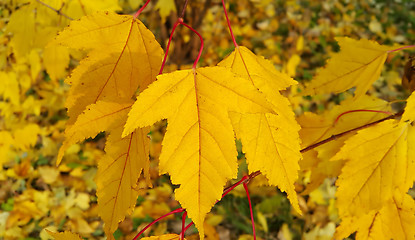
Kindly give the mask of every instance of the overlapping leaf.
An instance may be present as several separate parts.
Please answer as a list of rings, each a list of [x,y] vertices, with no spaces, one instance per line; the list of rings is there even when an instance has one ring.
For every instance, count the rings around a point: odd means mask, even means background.
[[[363,96],[359,99],[349,98],[341,103],[340,105],[334,107],[330,110],[319,115],[309,112],[307,112],[300,116],[297,120],[301,126],[300,134],[303,147],[306,147],[323,140],[333,135],[338,134],[380,119],[389,115],[379,112],[372,112],[375,111],[379,111],[390,112],[391,110],[390,105],[385,101],[378,98],[366,96]]]
[[[142,90],[146,88],[148,84],[154,80],[160,68],[161,64],[163,51],[155,39],[153,34],[138,20],[131,16],[119,15],[108,12],[94,14],[82,18],[78,21],[73,21],[69,27],[59,34],[54,43],[76,49],[84,49],[89,50],[88,57],[82,61],[79,67],[74,70],[71,76],[65,81],[72,85],[68,97],[66,104],[69,117],[68,124],[71,125],[75,122],[78,115],[83,112],[86,106],[95,103],[100,100],[113,101],[118,101],[118,99],[129,99],[133,97],[137,90]]]
[[[137,189],[137,182],[142,170],[148,179],[149,163],[148,155],[149,149],[149,140],[147,136],[150,128],[141,128],[136,130],[124,138],[120,138],[123,128],[122,124],[111,132],[107,140],[105,151],[106,155],[98,162],[98,171],[96,179],[97,185],[98,207],[100,215],[105,223],[104,229],[108,238],[113,239],[112,233],[118,228],[118,223],[124,219],[126,213],[131,214],[136,204],[136,201],[139,194],[139,189]],[[125,113],[124,118],[128,117]]]
[[[378,79],[379,77],[388,53],[388,51],[396,49],[398,47],[382,46],[373,41],[363,39],[359,40],[355,40],[345,37],[338,37],[337,40],[341,49],[339,53],[333,54],[326,67],[320,71],[314,80],[308,84],[304,92],[304,95],[320,94],[325,93],[339,93],[347,90],[353,87],[356,87],[355,96],[358,97],[363,95],[368,90],[372,83]]]
[[[151,32],[138,20],[134,19],[130,16],[123,16],[108,12],[104,12],[85,17],[78,21],[74,21],[69,27],[59,34],[54,43],[77,49],[86,49],[90,50],[88,57],[82,61],[80,65],[66,81],[72,85],[66,104],[69,116],[68,129],[75,123],[79,115],[85,110],[88,105],[96,103],[100,100],[117,103],[129,100],[135,95],[136,91],[145,89],[149,83],[153,81],[161,65],[162,55],[162,50]],[[66,135],[67,139],[59,153],[57,163],[61,162],[65,149],[75,142],[92,136],[83,131],[79,131],[73,130],[79,136],[75,139],[67,129]],[[107,130],[102,128],[97,132]]]
[[[343,168],[342,172],[335,184],[339,187],[337,193],[337,204],[340,216],[360,216],[372,210],[379,210],[392,196],[395,189],[399,189],[404,194],[412,185],[415,178],[415,157],[413,149],[415,145],[415,129],[408,124],[404,123],[399,124],[394,120],[388,120],[370,128],[359,131],[356,135],[348,139],[340,151],[332,160],[343,159],[348,160]]]
[[[210,67],[193,70],[184,70],[158,76],[158,80],[138,96],[137,101],[133,106],[125,127],[124,135],[131,133],[138,127],[148,126],[164,118],[168,118],[168,126],[163,142],[163,146],[159,165],[160,173],[170,173],[172,184],[177,184],[181,186],[175,190],[175,197],[186,210],[198,229],[200,236],[204,237],[203,224],[206,215],[217,200],[221,199],[223,187],[229,179],[236,177],[237,171],[236,151],[234,135],[228,113],[230,111],[242,113],[257,113],[272,112],[272,107],[252,85],[245,79],[239,78],[227,69],[219,67]]]
[[[335,135],[369,123],[373,122],[389,115],[385,114],[391,111],[390,106],[387,102],[377,98],[366,96],[360,98],[350,98],[344,101],[339,105],[319,115],[313,113],[307,112],[300,116],[297,120],[301,127],[300,134],[304,148]],[[307,189],[301,194],[307,194],[316,188],[328,177],[336,177],[339,175],[344,163],[343,161],[329,161],[339,150],[343,145],[345,140],[355,133],[349,133],[348,135],[338,138],[334,141],[326,143],[321,146],[314,148],[316,155],[307,154],[302,162],[302,170],[311,170],[310,182],[307,186]],[[384,111],[382,112],[373,112],[375,111]]]
[[[272,107],[276,114],[262,113],[264,114],[248,114],[232,113],[230,114],[235,131],[237,135],[242,141],[250,172],[261,171],[267,178],[270,184],[278,186],[282,191],[287,192],[289,198],[296,211],[300,212],[297,197],[294,188],[294,183],[298,176],[297,171],[299,170],[298,161],[301,157],[300,151],[300,142],[298,134],[299,127],[296,122],[288,100],[279,93],[279,90],[284,90],[288,87],[296,83],[293,79],[277,71],[271,63],[263,58],[255,55],[245,47],[239,46],[226,58],[217,65],[230,68],[233,72],[249,80],[254,87],[258,88],[272,105]]]
[[[125,118],[131,108],[132,104],[133,104],[132,100],[126,100],[123,102],[113,102],[99,101],[95,104],[89,105],[83,113],[78,117],[76,122],[72,126],[68,126],[65,131],[66,138],[61,147],[59,151],[57,164],[59,164],[61,159],[62,159],[66,149],[67,149],[72,145],[85,139],[91,137],[95,137],[99,132],[111,129],[125,122]]]
[[[99,171],[96,179],[98,187],[97,191],[100,214],[105,223],[105,231],[108,237],[112,239],[112,234],[117,228],[118,223],[123,220],[126,214],[131,212],[135,205],[138,194],[137,182],[142,170],[146,176],[148,172],[148,148],[149,141],[146,136],[148,128],[139,129],[121,139],[122,128],[132,105],[132,99],[138,91],[143,91],[155,78],[161,65],[162,57],[162,50],[151,32],[138,20],[130,16],[122,16],[106,12],[91,15],[74,22],[58,36],[54,43],[77,49],[84,49],[89,51],[88,57],[82,61],[66,81],[72,85],[66,104],[69,116],[68,124],[65,133],[66,139],[59,151],[57,163],[61,161],[66,149],[75,143],[89,137],[93,137],[102,130],[110,133],[105,150],[107,154],[99,163]]]
[[[389,199],[381,209],[377,211],[373,211],[360,217],[354,217],[344,218],[341,224],[337,229],[335,239],[343,239],[348,237],[353,232],[357,231],[356,238],[358,240],[374,239],[379,240],[402,239],[415,239],[415,228],[412,226],[415,221],[415,202],[412,197],[406,194],[402,194],[398,189],[394,193],[393,198]]]

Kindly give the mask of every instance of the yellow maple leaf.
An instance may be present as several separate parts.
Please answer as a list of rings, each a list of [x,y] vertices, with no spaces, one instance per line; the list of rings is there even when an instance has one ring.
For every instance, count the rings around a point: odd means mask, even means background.
[[[328,62],[325,68],[321,69],[316,76],[307,86],[303,94],[306,95],[310,95],[326,93],[339,93],[347,90],[353,87],[356,87],[355,96],[358,97],[364,95],[366,91],[370,88],[371,84],[378,79],[389,51],[397,48],[398,47],[382,46],[375,42],[365,39],[355,40],[345,37],[339,37],[335,39],[339,44],[341,49],[339,53],[334,53]]]
[[[239,45],[230,55],[218,64],[220,66],[228,67],[235,73],[249,80],[254,87],[258,88],[272,105],[273,110],[277,114],[262,113],[264,114],[250,114],[230,113],[233,126],[238,137],[241,138],[249,169],[250,172],[260,171],[267,177],[269,184],[278,186],[281,191],[287,192],[289,198],[294,208],[297,212],[301,212],[299,208],[297,197],[294,188],[294,183],[298,177],[297,171],[299,170],[298,160],[301,159],[300,148],[300,140],[298,135],[299,127],[296,122],[288,100],[277,91],[282,90],[297,83],[288,76],[277,71],[271,63],[262,57],[258,57],[245,47]]]
[[[40,129],[39,125],[35,124],[27,124],[25,127],[17,129],[14,133],[14,139],[15,147],[21,149],[26,150],[32,146],[34,146],[38,139],[38,134],[40,133]]]
[[[89,105],[83,113],[79,116],[74,124],[66,127],[65,134],[66,138],[59,150],[56,164],[59,165],[67,149],[74,144],[90,137],[94,137],[102,131],[105,131],[125,123],[126,117],[133,103],[132,100],[123,100],[125,101],[113,102],[99,101],[95,104]]]
[[[285,66],[286,72],[289,76],[294,77],[296,75],[296,71],[297,67],[300,63],[301,61],[301,57],[297,54],[295,54],[291,56],[287,63],[286,68]]]
[[[69,63],[70,58],[69,57],[69,52],[67,48],[66,47],[58,46],[48,46],[44,49],[43,56],[43,62],[45,66],[47,72],[52,80],[56,80],[65,77],[67,73],[66,69]]]
[[[29,4],[30,5],[21,6],[21,8],[12,14],[6,29],[6,32],[12,33],[14,35],[10,41],[10,45],[13,47],[15,56],[19,58],[23,57],[30,52],[34,45],[35,37],[36,33],[35,24],[35,11],[33,11],[33,7]]]
[[[82,240],[82,238],[77,234],[73,233],[69,231],[59,232],[52,232],[46,229],[46,232],[56,240]]]
[[[360,131],[354,136],[348,139],[345,144],[332,160],[336,160],[343,159],[347,160],[336,183],[338,190],[336,194],[339,213],[340,217],[355,216],[360,216],[372,210],[379,210],[392,196],[395,188],[404,193],[412,186],[415,179],[415,167],[413,146],[415,146],[415,128],[406,123],[399,124],[394,120],[388,120],[377,125]]]
[[[127,135],[139,127],[148,126],[162,119],[167,118],[168,126],[163,142],[163,147],[160,157],[159,169],[161,174],[170,173],[172,183],[181,185],[175,191],[175,197],[188,212],[189,216],[199,230],[200,238],[204,237],[203,223],[206,215],[217,200],[221,199],[223,188],[228,179],[236,177],[237,171],[237,154],[231,122],[228,116],[228,111],[248,113],[272,112],[271,106],[261,94],[246,80],[238,77],[224,67],[208,67],[206,68],[178,71],[157,76],[157,81],[139,95],[129,114],[123,135]]]
[[[180,240],[180,235],[174,234],[166,234],[158,236],[153,236],[141,238],[143,240]],[[185,237],[184,240],[186,239]]]
[[[77,116],[82,113],[87,106],[101,100],[112,101],[116,102],[121,99],[131,99],[138,90],[142,91],[154,80],[161,66],[163,51],[152,33],[141,22],[131,16],[119,15],[109,12],[100,12],[82,18],[78,21],[73,21],[70,26],[60,33],[52,44],[58,44],[76,49],[85,49],[90,50],[88,55],[72,73],[72,76],[65,81],[72,85],[66,103],[69,117],[68,124],[73,124],[76,120]]]
[[[64,5],[63,13],[64,12],[71,17],[75,19],[77,19],[85,15],[87,15],[93,13],[97,11],[113,11],[113,12],[122,10],[120,6],[119,5],[118,0],[67,0],[63,1],[67,4]]]
[[[105,223],[104,229],[108,238],[113,239],[113,233],[118,227],[118,223],[125,218],[126,213],[131,214],[135,206],[139,191],[137,184],[139,177],[144,168],[144,173],[149,181],[149,154],[149,140],[147,136],[149,128],[141,128],[136,130],[128,136],[121,138],[121,134],[123,129],[123,124],[111,132],[107,140],[105,149],[106,155],[98,162],[98,172],[96,178],[97,187],[98,205],[99,213]]]
[[[276,70],[274,65],[269,61],[263,58],[264,57],[257,56],[253,53],[247,48],[243,46],[238,46],[229,56],[224,59],[218,64],[219,66],[228,67],[232,69],[232,71],[245,77],[249,77],[253,83],[261,92],[268,91],[284,90],[288,87],[297,84],[297,82],[285,74],[281,73]]]
[[[127,118],[127,114],[130,110],[132,105],[132,100],[122,103],[99,101],[95,104],[89,105],[82,115],[80,115],[74,124],[66,129],[65,134],[67,137],[59,151],[58,160],[62,159],[64,152],[73,144],[86,138],[95,136],[98,133],[105,130],[110,132],[105,148],[106,154],[99,162],[98,167],[98,173],[96,177],[97,186],[98,206],[102,218],[106,224],[104,228],[108,237],[111,238],[113,232],[117,229],[118,223],[124,219],[126,213],[130,214],[135,205],[138,194],[137,185],[137,181],[142,171],[147,178],[147,185],[151,185],[149,182],[149,159],[148,155],[149,149],[149,140],[146,136],[150,128],[142,128],[138,129],[133,133],[121,139],[121,132]]]
[[[395,190],[393,197],[387,201],[387,202],[380,210],[371,212],[358,218],[354,217],[344,218],[341,224],[336,230],[335,239],[343,239],[348,237],[353,232],[357,231],[356,238],[358,240],[374,239],[379,240],[402,239],[415,239],[415,228],[413,227],[415,224],[415,202],[411,196],[402,193],[398,190]]]
[[[158,0],[154,8],[155,10],[159,10],[159,13],[163,23],[165,23],[166,19],[170,14],[172,12],[176,12],[176,8],[175,1],[173,0]]]
[[[0,72],[0,79],[2,80],[2,84],[0,84],[0,94],[3,98],[4,100],[8,99],[11,103],[11,104],[15,106],[19,105],[20,101],[20,98],[19,83],[17,79],[17,76],[15,72]]]

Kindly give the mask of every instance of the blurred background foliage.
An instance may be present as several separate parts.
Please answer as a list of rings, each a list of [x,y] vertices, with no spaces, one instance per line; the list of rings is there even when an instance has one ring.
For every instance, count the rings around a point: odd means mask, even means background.
[[[64,161],[59,167],[55,166],[57,152],[62,142],[66,119],[65,96],[70,86],[63,83],[64,79],[86,54],[62,49],[51,51],[46,44],[72,20],[99,10],[116,11],[123,14],[133,14],[145,1],[136,0],[0,0],[0,239],[50,239],[43,229],[55,231],[70,230],[88,239],[105,239],[97,209],[96,186],[94,182],[97,162],[103,154],[105,133],[69,148]],[[287,93],[298,116],[305,111],[321,112],[332,107],[342,101],[347,93],[314,97],[297,97],[296,93],[302,91],[302,83],[309,81],[328,58],[329,54],[340,49],[333,37],[346,36],[357,39],[366,38],[388,45],[398,44],[415,45],[415,2],[411,0],[390,1],[386,0],[340,0],[326,1],[304,0],[228,0],[227,6],[231,23],[238,43],[271,60],[279,70],[286,73],[301,83]],[[339,220],[334,205],[334,194],[336,190],[333,179],[327,179],[316,189],[309,194],[300,196],[300,205],[304,213],[301,217],[294,212],[285,196],[274,187],[263,187],[263,179],[257,177],[249,185],[253,203],[258,237],[262,239],[331,239]],[[120,224],[114,235],[117,239],[132,239],[136,232],[155,219],[179,207],[173,196],[175,186],[171,186],[168,176],[158,176],[157,163],[166,124],[161,122],[153,127],[151,133],[151,174],[155,185],[137,199],[137,206],[133,214]],[[199,31],[204,38],[205,47],[199,66],[215,65],[234,49],[227,27],[220,0],[191,0],[186,10],[184,21]],[[207,218],[205,225],[207,239],[252,239],[252,230],[247,199],[242,187],[238,187],[215,206]],[[164,49],[172,27],[184,4],[183,0],[153,0],[139,17],[155,35]],[[414,52],[409,50],[390,54],[381,77],[370,90],[371,94],[389,101],[405,99],[408,95],[400,84],[405,64]],[[200,40],[187,29],[180,27],[174,35],[165,72],[190,67],[199,51]],[[172,216],[150,228],[145,235],[157,235],[167,233],[179,233],[181,229],[181,216]],[[240,178],[248,170],[239,143]],[[296,185],[296,190],[302,193],[307,182],[302,177]],[[192,227],[186,234],[188,239],[198,239],[197,231]],[[50,61],[61,63],[58,68],[51,67]]]

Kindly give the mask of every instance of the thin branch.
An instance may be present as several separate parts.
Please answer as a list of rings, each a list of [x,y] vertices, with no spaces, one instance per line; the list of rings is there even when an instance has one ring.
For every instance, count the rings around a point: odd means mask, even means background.
[[[190,223],[185,227],[183,231],[185,232],[195,223],[192,222]]]
[[[223,6],[224,12],[226,19],[229,31],[233,42],[235,47],[236,47],[237,49],[238,45],[236,41],[235,37],[233,33],[230,21],[228,15],[226,8],[226,4],[225,4],[224,0],[222,0],[222,4]]]
[[[65,17],[70,20],[74,20],[74,19],[68,16],[62,12],[61,13],[61,9],[58,10],[47,4],[39,0],[36,0],[37,2],[46,7],[56,12],[57,14],[62,16]]]
[[[180,18],[184,19],[185,12],[188,4],[188,0],[185,0],[184,7],[183,5],[182,11],[179,17]]]
[[[415,46],[415,45],[411,45],[402,47],[392,50],[388,51],[388,53],[390,53],[406,49],[410,48],[414,48]]]
[[[180,234],[180,240],[183,240],[184,239],[185,227],[185,222],[187,214],[187,212],[185,211],[182,216],[182,232]]]
[[[138,233],[133,239],[133,240],[137,240],[140,235],[144,233],[147,229],[162,219],[170,215],[177,213],[183,212],[186,210],[182,208],[178,208],[178,209],[172,211],[158,218],[149,224]]]
[[[197,56],[196,60],[195,60],[192,68],[195,69],[200,58],[203,51],[204,46],[204,42],[202,37],[200,33],[198,32],[193,28],[187,24],[183,22],[180,23],[180,24],[186,27],[196,34],[199,38],[201,43],[200,42],[200,47],[198,56]]]
[[[178,18],[174,25],[170,34],[166,49],[163,60],[159,73],[160,74],[164,73],[163,72],[164,66],[165,66],[168,54],[171,42],[172,42],[173,34],[175,31],[178,25],[180,25],[181,22],[183,22],[183,20],[182,18]]]
[[[254,218],[252,206],[251,199],[249,193],[248,186],[247,188],[247,183],[245,182],[244,181],[243,186],[246,192],[249,204],[251,218],[251,222],[253,231],[253,234],[254,240],[256,240],[256,234]]]
[[[147,0],[145,4],[134,14],[134,19],[138,18],[138,17],[141,13],[146,7],[149,3],[150,1],[151,0]]]

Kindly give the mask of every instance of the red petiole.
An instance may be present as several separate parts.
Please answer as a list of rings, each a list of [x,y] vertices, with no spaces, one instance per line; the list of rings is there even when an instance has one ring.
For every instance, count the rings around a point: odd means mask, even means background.
[[[407,45],[409,46],[405,46],[392,50],[388,51],[388,53],[390,53],[406,49],[410,48],[414,48],[415,46],[415,45]]]
[[[230,21],[228,15],[226,8],[226,6],[224,0],[222,0],[222,4],[223,6],[224,12],[226,19],[229,31],[230,31],[230,34],[235,47],[236,47],[237,49],[238,45],[235,38],[232,30]]]
[[[151,0],[147,0],[145,4],[135,13],[133,17],[135,18],[133,19],[136,19],[146,7],[150,1]]]
[[[184,239],[185,227],[185,222],[187,214],[187,212],[184,212],[182,216],[182,231],[180,235],[180,239]]]
[[[256,240],[256,235],[255,224],[254,219],[252,206],[250,197],[247,185],[246,181],[245,183],[244,181],[243,185],[246,192],[249,204],[251,219],[254,240]]]

